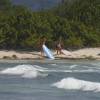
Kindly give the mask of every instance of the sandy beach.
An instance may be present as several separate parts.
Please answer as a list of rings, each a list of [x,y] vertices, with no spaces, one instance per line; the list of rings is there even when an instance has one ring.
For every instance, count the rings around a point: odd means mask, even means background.
[[[67,54],[69,55],[59,54],[61,55],[56,55],[56,51],[53,52],[53,53],[55,57],[55,58],[59,58],[64,59],[62,58],[66,59],[64,58],[69,59],[100,59],[100,48],[84,48],[86,49],[82,49],[73,51],[68,51],[71,52]],[[21,51],[14,51],[2,50],[4,51],[0,51],[0,59],[39,59],[44,58],[46,57],[41,57],[41,53],[36,51],[29,52]]]

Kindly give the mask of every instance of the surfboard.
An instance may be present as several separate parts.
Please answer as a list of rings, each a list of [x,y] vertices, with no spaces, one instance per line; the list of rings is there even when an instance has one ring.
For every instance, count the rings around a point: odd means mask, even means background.
[[[62,49],[61,52],[66,55],[69,56],[67,55],[72,56],[72,53],[64,49]]]
[[[43,50],[46,56],[51,59],[55,59],[51,51],[50,51],[46,45],[43,45]]]

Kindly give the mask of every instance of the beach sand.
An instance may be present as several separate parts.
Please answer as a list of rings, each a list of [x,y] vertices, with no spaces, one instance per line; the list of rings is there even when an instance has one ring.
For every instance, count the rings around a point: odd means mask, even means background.
[[[64,58],[69,59],[100,59],[100,54],[99,56],[100,52],[100,48],[87,48],[78,50],[72,51],[70,51],[71,55],[70,54],[66,55],[62,54],[58,55],[57,56],[55,50],[53,53],[55,57],[55,58],[59,58],[64,59],[62,58],[66,59]],[[29,52],[27,51],[28,52],[22,51],[14,51],[2,50],[4,51],[0,51],[0,59],[39,59],[44,58],[46,57],[41,57],[41,53],[36,51]]]

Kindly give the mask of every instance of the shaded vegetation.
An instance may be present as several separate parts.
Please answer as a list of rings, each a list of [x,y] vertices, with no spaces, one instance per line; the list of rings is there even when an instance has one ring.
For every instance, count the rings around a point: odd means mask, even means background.
[[[54,46],[55,41],[57,41],[60,39],[61,39],[63,43],[65,48],[74,48],[91,47],[95,47],[100,46],[100,0],[83,0],[85,1],[79,0],[73,0],[73,2],[69,2],[67,1],[62,4],[61,4],[56,8],[50,9],[52,10],[38,12],[34,12],[22,6],[15,6],[11,4],[9,0],[0,0],[0,49],[38,49],[39,47],[41,37],[46,37],[47,39],[47,45],[53,48]]]

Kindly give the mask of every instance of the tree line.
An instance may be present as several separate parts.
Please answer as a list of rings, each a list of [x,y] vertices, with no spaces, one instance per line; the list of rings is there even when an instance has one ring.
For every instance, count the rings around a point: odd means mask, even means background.
[[[23,6],[13,5],[11,4],[10,0],[0,0],[0,49],[39,49],[40,40],[44,37],[47,38],[47,45],[52,48],[54,47],[54,43],[60,39],[63,43],[65,48],[69,48],[74,49],[86,47],[95,47],[100,46],[100,0],[83,0],[85,1],[79,0],[72,0],[72,2],[67,2],[69,1],[65,0],[66,2],[63,3],[58,5],[57,7],[48,10],[38,11],[33,11]]]

